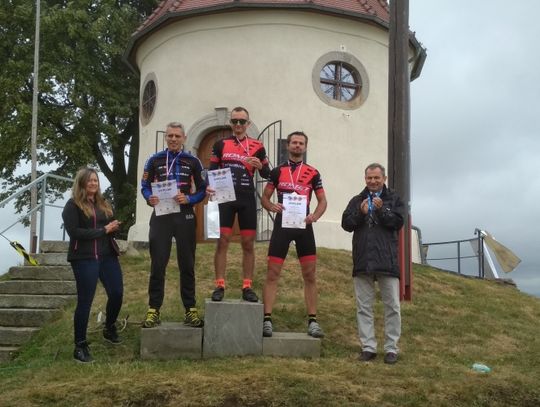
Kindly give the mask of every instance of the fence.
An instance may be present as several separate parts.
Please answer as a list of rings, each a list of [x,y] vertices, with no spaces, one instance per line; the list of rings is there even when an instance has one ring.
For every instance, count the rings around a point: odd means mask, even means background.
[[[47,188],[49,179],[57,180],[63,182],[73,183],[73,179],[52,174],[47,173],[42,175],[35,180],[7,198],[0,202],[0,208],[2,208],[8,203],[14,199],[30,191],[34,187],[37,189],[39,198],[37,205],[25,214],[19,217],[17,220],[7,227],[0,231],[0,235],[2,235],[16,225],[22,222],[34,213],[39,211],[39,230],[37,238],[38,243],[40,244],[44,236],[46,214],[45,209],[48,205],[48,207],[62,208],[62,206],[55,205],[51,203],[47,203]],[[33,246],[30,251],[34,254],[37,250],[37,246],[34,241]],[[34,240],[37,237],[33,237]]]
[[[476,275],[480,278],[485,278],[484,257],[484,235],[481,230],[475,229],[476,237],[468,239],[438,242],[424,243],[422,245],[424,263],[436,266],[442,265],[441,267],[460,274],[471,275]],[[474,259],[474,262],[469,261]]]

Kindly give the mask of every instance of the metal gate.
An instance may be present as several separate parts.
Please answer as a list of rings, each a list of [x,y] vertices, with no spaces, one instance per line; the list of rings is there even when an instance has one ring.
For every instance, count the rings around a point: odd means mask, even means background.
[[[282,138],[282,121],[278,120],[270,124],[259,134],[258,139],[264,143],[271,169],[278,165],[287,157],[286,152],[287,152],[285,144],[286,140]],[[263,191],[267,181],[261,177],[256,171],[255,181],[255,185],[257,197],[257,232],[256,241],[269,241],[272,233],[274,221],[274,214],[263,208],[261,204],[261,199]],[[274,193],[272,200],[277,199]]]

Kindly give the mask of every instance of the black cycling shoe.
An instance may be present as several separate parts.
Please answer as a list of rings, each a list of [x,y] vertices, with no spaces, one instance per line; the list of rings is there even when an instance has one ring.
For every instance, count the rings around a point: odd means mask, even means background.
[[[242,289],[242,299],[249,302],[258,302],[258,297],[254,291],[249,287]]]
[[[222,300],[224,297],[224,287],[216,287],[213,292],[211,298],[212,301],[216,301],[217,302],[222,301]]]

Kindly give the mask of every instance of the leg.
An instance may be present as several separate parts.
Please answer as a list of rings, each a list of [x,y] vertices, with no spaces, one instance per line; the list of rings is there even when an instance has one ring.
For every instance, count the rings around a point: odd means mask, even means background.
[[[269,260],[267,274],[263,290],[264,314],[271,314],[277,293],[277,288],[283,264],[275,261]]]
[[[186,311],[195,306],[196,302],[195,295],[195,273],[194,269],[196,246],[196,236],[195,234],[196,226],[194,217],[189,218],[190,213],[183,213],[179,218],[179,224],[175,225],[175,236],[177,252],[177,258],[180,275],[180,293],[183,305]]]
[[[307,225],[306,229],[298,231],[298,234],[295,240],[296,242],[296,250],[301,266],[302,274],[304,282],[304,296],[308,315],[316,315],[317,309],[317,300],[318,296],[316,280],[316,248],[314,235],[312,225]]]
[[[79,260],[71,262],[76,282],[77,292],[77,303],[74,315],[74,336],[75,344],[85,342],[90,311],[95,294],[99,273],[99,265],[97,260]]]
[[[251,280],[253,279],[255,263],[254,244],[255,238],[254,234],[241,234],[241,241],[243,256],[242,269],[243,267],[243,278]]]
[[[238,202],[241,204],[238,211],[238,221],[240,230],[242,250],[243,252],[243,261],[242,265],[243,269],[243,278],[245,279],[252,280],[254,275],[255,258],[254,251],[254,242],[256,237],[257,215],[255,196],[252,192],[248,194],[240,195],[238,197]]]
[[[216,280],[225,279],[226,271],[227,253],[232,234],[232,230],[236,214],[236,208],[233,202],[226,202],[228,203],[219,204],[220,228],[220,238],[217,240],[215,256],[214,255],[215,276]]]
[[[163,303],[165,280],[165,271],[169,260],[172,241],[172,227],[174,214],[165,215],[158,217],[153,213],[150,222],[149,245],[151,260],[151,268],[149,284],[149,307],[159,310]]]
[[[377,353],[377,343],[375,335],[373,310],[373,306],[375,295],[375,290],[373,277],[362,275],[353,278],[356,297],[358,330],[359,336],[362,346],[362,350],[373,353]]]
[[[123,280],[121,268],[117,256],[107,256],[100,262],[99,277],[105,289],[108,298],[106,308],[106,327],[110,327],[114,325],[119,315],[123,300]]]
[[[385,353],[391,352],[397,354],[399,350],[398,343],[401,333],[400,299],[399,298],[399,279],[395,277],[385,277],[377,276],[378,282],[384,307],[385,339],[384,349]]]
[[[227,258],[227,254],[231,236],[230,234],[225,234],[221,231],[220,237],[217,242],[216,246],[216,250],[214,258],[215,274],[215,279],[225,279],[226,266]]]
[[[304,281],[304,294],[306,307],[308,315],[315,315],[317,312],[317,296],[318,298],[316,279],[316,262],[312,261],[302,262],[301,263],[302,276]]]

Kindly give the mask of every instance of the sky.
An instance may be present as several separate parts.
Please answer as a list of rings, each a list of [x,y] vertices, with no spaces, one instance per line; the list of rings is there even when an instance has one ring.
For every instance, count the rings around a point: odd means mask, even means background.
[[[523,291],[540,297],[540,252],[538,233],[540,214],[537,204],[540,200],[540,180],[536,175],[540,173],[540,102],[540,55],[538,51],[540,3],[536,0],[522,0],[511,2],[504,0],[409,0],[409,27],[427,50],[427,58],[421,76],[411,83],[411,201],[413,224],[421,229],[423,243],[473,238],[475,227],[488,231],[500,242],[512,250],[523,260],[515,271],[501,276],[513,279]]]
[[[409,25],[427,51],[427,59],[420,77],[411,84],[411,160],[412,180],[411,203],[413,224],[421,229],[423,242],[435,242],[473,238],[476,227],[488,231],[499,241],[514,251],[523,260],[517,269],[501,277],[512,278],[521,290],[540,297],[540,252],[537,229],[540,224],[540,212],[536,206],[540,199],[540,162],[536,157],[540,149],[539,97],[540,93],[540,54],[537,43],[540,36],[540,23],[534,20],[540,13],[540,0],[522,0],[511,2],[504,0],[409,0]],[[19,262],[21,257],[5,244],[1,243],[0,274],[10,265]],[[19,229],[10,231],[9,236],[28,247],[28,232]],[[60,224],[47,229],[46,239],[61,238]],[[61,213],[56,209],[48,209],[50,216]]]

